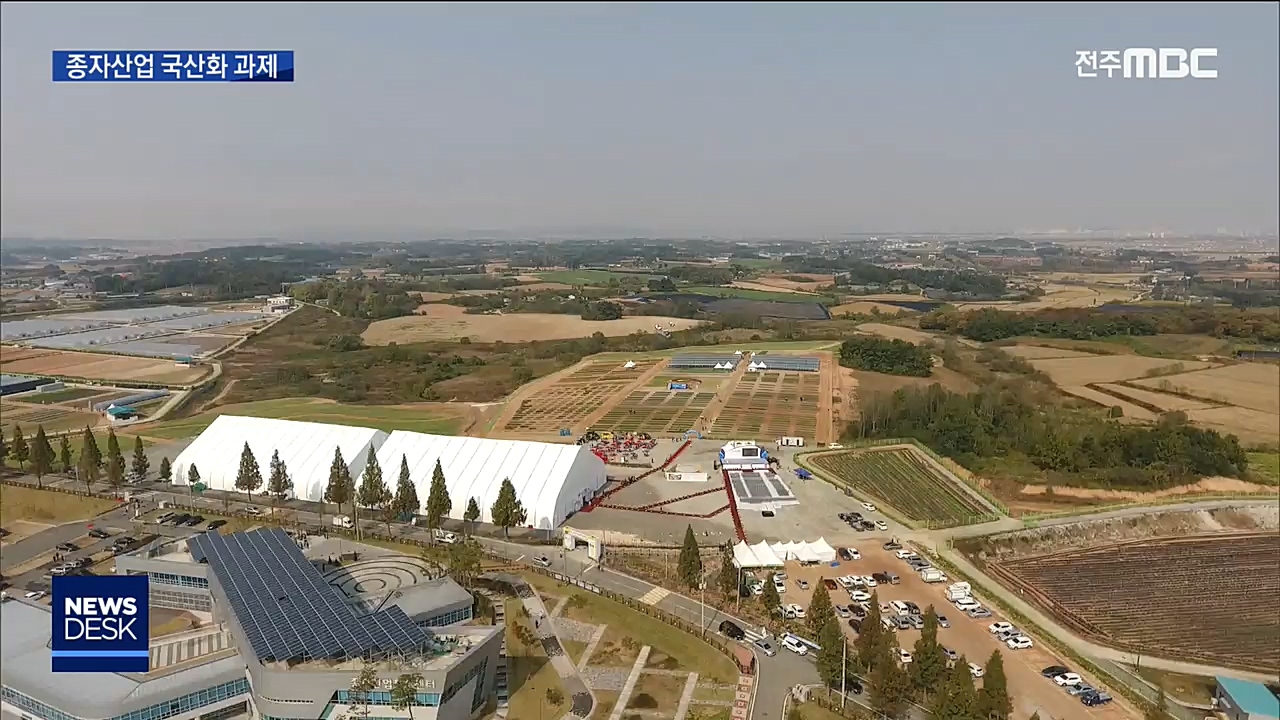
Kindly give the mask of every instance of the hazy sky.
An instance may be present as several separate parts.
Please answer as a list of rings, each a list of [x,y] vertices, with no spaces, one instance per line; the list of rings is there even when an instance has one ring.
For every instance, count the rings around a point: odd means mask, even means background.
[[[968,231],[1063,228],[1274,230],[1277,226],[1280,150],[1277,4],[1006,5],[376,5],[4,4],[0,20],[1,220],[5,236],[189,237],[318,236],[491,229],[538,232],[587,227],[736,235],[790,235],[887,230]],[[52,84],[52,49],[295,49],[298,81],[293,84]],[[1218,47],[1218,80],[1078,79],[1074,50],[1161,47]]]

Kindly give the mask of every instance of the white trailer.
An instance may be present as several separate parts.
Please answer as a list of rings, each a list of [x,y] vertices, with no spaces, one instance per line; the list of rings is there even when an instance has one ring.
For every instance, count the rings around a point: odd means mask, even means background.
[[[959,582],[948,586],[946,595],[949,601],[954,601],[962,599],[971,595],[971,585],[967,582]]]
[[[778,439],[777,444],[782,447],[804,447],[804,440],[802,437],[784,436]]]
[[[935,568],[925,568],[920,571],[920,574],[923,581],[927,583],[937,583],[944,582],[948,579],[941,571]]]

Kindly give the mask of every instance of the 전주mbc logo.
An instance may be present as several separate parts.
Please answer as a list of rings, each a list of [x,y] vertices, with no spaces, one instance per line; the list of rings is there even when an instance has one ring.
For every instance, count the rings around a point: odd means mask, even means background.
[[[149,578],[145,575],[130,576],[61,576],[53,578],[53,603],[52,672],[146,672],[150,669],[149,654]]]
[[[1100,72],[1104,72],[1107,78],[1121,77],[1127,79],[1214,79],[1218,77],[1218,70],[1207,67],[1209,58],[1217,58],[1218,48],[1129,48],[1124,50],[1076,50],[1076,63],[1077,77],[1100,77]]]

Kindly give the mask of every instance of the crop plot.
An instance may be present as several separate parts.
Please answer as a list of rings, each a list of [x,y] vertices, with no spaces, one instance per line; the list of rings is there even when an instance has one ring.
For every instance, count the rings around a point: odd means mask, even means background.
[[[625,368],[622,363],[614,361],[588,363],[547,387],[522,400],[519,407],[509,421],[503,425],[503,431],[553,433],[579,424],[652,366],[657,361],[648,360],[639,362],[632,368]]]
[[[832,479],[892,507],[907,519],[935,528],[972,524],[997,519],[998,515],[980,499],[966,490],[962,481],[933,463],[913,447],[900,447],[880,450],[856,450],[817,454],[808,461]]]
[[[11,435],[13,426],[18,425],[22,426],[24,434],[33,434],[38,426],[43,426],[48,434],[97,425],[100,419],[96,413],[82,412],[62,407],[49,405],[31,405],[10,401],[2,401],[0,405],[1,426],[6,436]]]
[[[765,371],[745,374],[733,389],[723,408],[708,432],[715,437],[732,437],[773,438],[781,436],[798,436],[814,439],[817,431],[821,377],[820,373]]]
[[[673,391],[649,388],[634,391],[606,413],[594,426],[595,430],[627,432],[646,432],[656,435],[669,435],[680,434],[697,427],[698,420],[715,396],[715,392],[683,391]]]
[[[1229,537],[1199,537],[1143,541],[1025,558],[987,566],[994,576],[1048,610],[1074,630],[1094,640],[1134,652],[1273,673],[1280,669],[1280,564],[1280,535],[1270,533]]]

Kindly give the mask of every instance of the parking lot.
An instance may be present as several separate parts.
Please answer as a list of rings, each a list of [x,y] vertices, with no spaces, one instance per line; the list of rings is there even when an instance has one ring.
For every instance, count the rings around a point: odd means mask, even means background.
[[[880,583],[873,589],[881,605],[896,601],[911,601],[923,609],[932,605],[938,614],[947,618],[950,627],[938,629],[939,642],[972,662],[985,666],[994,650],[1001,649],[1013,701],[1015,718],[1027,718],[1038,711],[1041,718],[1085,718],[1112,720],[1126,717],[1124,709],[1114,702],[1098,707],[1088,707],[1041,675],[1041,669],[1060,664],[1080,673],[1080,669],[1056,657],[1033,636],[1034,648],[1011,651],[988,630],[990,624],[1004,620],[998,613],[991,618],[973,619],[956,609],[945,597],[948,582],[928,584],[892,551],[884,551],[880,539],[869,539],[849,545],[860,552],[861,560],[841,561],[837,567],[823,565],[802,567],[798,562],[787,562],[784,570],[788,576],[782,603],[795,603],[807,608],[813,591],[823,579],[849,575],[866,576],[890,571],[900,577],[899,585]],[[897,630],[898,645],[910,652],[919,636],[918,629]],[[834,605],[849,605],[850,599],[846,589],[829,590]],[[842,628],[851,642],[857,636],[846,620],[841,619]],[[1082,672],[1089,685],[1110,692],[1110,688],[1098,684]],[[809,586],[808,590],[800,590],[797,580],[804,580]],[[765,573],[757,572],[757,577],[765,577]]]

